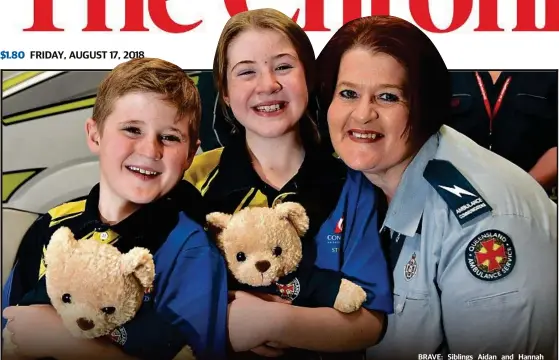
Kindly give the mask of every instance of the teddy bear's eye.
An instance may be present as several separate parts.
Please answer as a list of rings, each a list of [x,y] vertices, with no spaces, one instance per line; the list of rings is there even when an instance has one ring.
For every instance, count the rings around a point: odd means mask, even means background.
[[[116,311],[115,307],[105,307],[101,309],[102,312],[108,315],[112,315]]]
[[[66,293],[62,295],[61,300],[65,303],[71,303],[71,295],[67,293]]]
[[[273,250],[274,257],[275,256],[280,256],[282,253],[282,248],[280,247],[275,247]]]
[[[244,252],[239,252],[238,254],[237,252],[236,258],[238,262],[244,262],[246,260],[246,256]]]

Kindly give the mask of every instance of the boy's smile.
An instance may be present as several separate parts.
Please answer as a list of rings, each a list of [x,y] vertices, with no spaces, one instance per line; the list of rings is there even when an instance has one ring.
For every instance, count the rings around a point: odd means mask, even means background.
[[[135,207],[140,204],[147,204],[167,194],[180,180],[192,157],[189,153],[188,118],[177,119],[177,109],[157,94],[146,92],[128,93],[116,100],[111,113],[106,119],[102,129],[97,129],[96,124],[93,120],[87,120],[88,142],[92,151],[99,154],[101,173],[100,205],[109,203],[111,207]]]

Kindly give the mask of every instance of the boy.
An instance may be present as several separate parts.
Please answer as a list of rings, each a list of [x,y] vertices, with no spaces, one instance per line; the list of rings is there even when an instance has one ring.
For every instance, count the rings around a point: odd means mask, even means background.
[[[125,353],[141,358],[171,358],[188,342],[198,359],[223,357],[225,351],[227,298],[225,265],[218,251],[208,239],[201,225],[204,220],[201,197],[195,188],[181,179],[185,170],[189,167],[196,152],[201,113],[200,99],[195,85],[179,67],[163,60],[143,58],[120,64],[100,84],[92,117],[86,121],[87,143],[91,151],[99,156],[100,181],[87,196],[58,206],[36,220],[22,240],[14,266],[3,292],[2,307],[11,306],[2,312],[21,354],[32,357],[81,358],[129,358],[119,348],[102,340],[91,341],[72,338],[62,325],[51,306],[22,306],[49,302],[46,292],[42,254],[53,232],[61,226],[69,227],[77,238],[91,238],[114,245],[123,253],[137,246],[148,248],[154,256],[157,273],[153,292],[144,298],[144,305],[135,318],[112,334],[113,343],[121,345]],[[145,344],[151,343],[166,345],[160,349]],[[155,336],[161,339],[146,339]]]

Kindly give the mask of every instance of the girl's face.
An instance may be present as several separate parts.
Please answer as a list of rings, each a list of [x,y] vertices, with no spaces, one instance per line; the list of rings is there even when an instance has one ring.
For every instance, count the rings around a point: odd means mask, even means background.
[[[242,32],[232,40],[227,49],[227,94],[224,98],[226,102],[231,108],[235,117],[246,130],[247,136],[255,136],[263,138],[276,138],[295,130],[300,119],[306,110],[308,102],[308,93],[303,64],[290,40],[280,32],[264,29],[251,29]]]

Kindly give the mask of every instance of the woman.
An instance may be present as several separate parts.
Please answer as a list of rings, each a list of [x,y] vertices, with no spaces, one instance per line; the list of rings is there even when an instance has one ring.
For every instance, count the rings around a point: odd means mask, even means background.
[[[347,23],[332,37],[318,58],[320,101],[326,109],[330,136],[336,152],[349,167],[359,171],[382,192],[389,204],[381,231],[389,236],[386,247],[393,271],[395,314],[389,315],[387,332],[380,344],[369,349],[368,356],[375,359],[412,359],[420,354],[449,353],[468,355],[487,354],[542,354],[551,358],[557,341],[557,209],[534,179],[511,163],[476,144],[468,138],[443,124],[450,115],[451,94],[448,70],[437,49],[425,34],[406,21],[392,17],[367,17]]]
[[[245,351],[255,348],[254,352],[261,355],[279,355],[279,350],[260,345],[270,342],[310,351],[339,352],[364,349],[377,341],[383,325],[384,314],[392,311],[388,272],[380,245],[375,207],[375,194],[365,182],[354,182],[361,175],[356,172],[348,173],[346,167],[320,146],[318,132],[307,108],[314,81],[315,60],[312,45],[303,30],[286,15],[271,9],[260,9],[241,13],[231,18],[224,27],[217,48],[214,63],[214,76],[227,113],[237,131],[227,146],[199,155],[184,177],[197,186],[207,201],[210,211],[232,213],[248,206],[272,206],[283,201],[295,201],[304,206],[312,224],[304,240],[304,261],[319,267],[339,271],[363,287],[368,295],[363,310],[347,315],[330,308],[304,308],[276,302],[269,302],[237,291],[229,309],[229,335],[234,351]],[[288,350],[289,359],[297,355]]]

